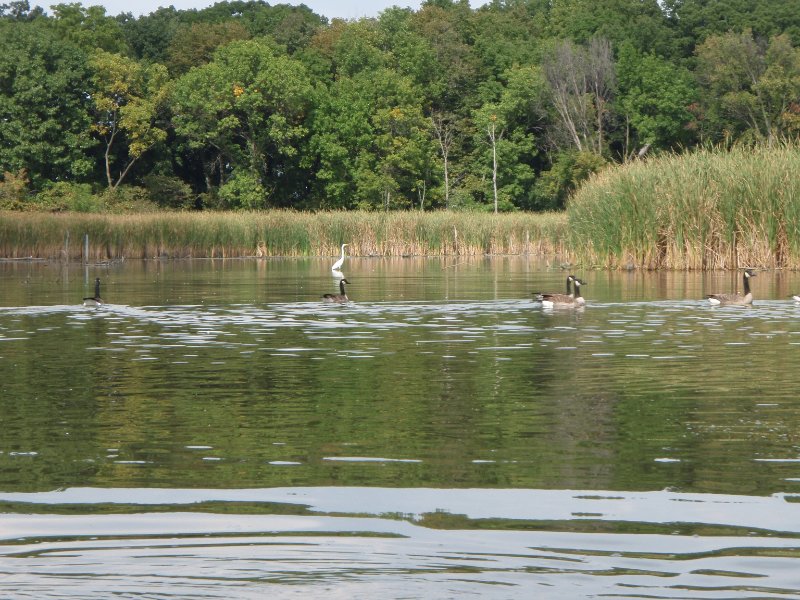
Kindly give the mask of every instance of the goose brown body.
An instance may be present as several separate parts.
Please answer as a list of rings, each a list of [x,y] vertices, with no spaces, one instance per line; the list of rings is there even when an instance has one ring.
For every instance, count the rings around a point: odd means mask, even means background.
[[[571,289],[572,282],[575,280],[575,276],[571,274],[567,276],[566,283],[566,293],[562,294],[554,292],[553,293],[535,292],[534,297],[535,301],[542,302],[546,300],[550,300],[553,298],[566,296],[572,298],[575,296]]]
[[[83,305],[88,306],[99,306],[103,304],[103,301],[100,295],[100,279],[99,277],[95,279],[95,291],[93,297],[87,297],[83,298]]]
[[[350,301],[346,294],[345,289],[345,285],[350,283],[343,277],[339,282],[340,290],[340,294],[325,294],[321,297],[323,302],[332,303],[346,303]]]
[[[585,283],[577,278],[573,277],[572,282],[574,286],[574,294],[541,294],[542,308],[577,308],[585,305],[585,299],[581,296],[580,287]]]
[[[710,294],[706,295],[706,299],[713,305],[750,305],[753,301],[753,296],[749,282],[750,278],[755,277],[756,273],[751,269],[745,269],[743,273],[743,293],[738,292]]]

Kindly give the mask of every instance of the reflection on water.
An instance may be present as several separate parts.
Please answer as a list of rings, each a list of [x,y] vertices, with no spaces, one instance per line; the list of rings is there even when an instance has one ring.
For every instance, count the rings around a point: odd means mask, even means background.
[[[763,273],[754,283],[754,307],[711,308],[700,300],[705,291],[736,288],[736,277],[720,274],[580,273],[589,304],[585,310],[544,312],[532,302],[531,291],[563,288],[563,273],[522,258],[439,261],[352,260],[348,271],[350,306],[324,305],[318,297],[337,288],[326,261],[207,261],[129,264],[73,271],[57,265],[0,264],[0,531],[1,591],[31,598],[150,594],[154,597],[231,597],[261,597],[266,583],[281,583],[280,595],[346,597],[454,597],[468,593],[500,597],[581,597],[608,594],[632,597],[705,598],[785,597],[800,593],[797,568],[800,479],[800,306],[787,298],[800,287],[800,275]],[[98,275],[108,304],[96,310],[78,304]]]

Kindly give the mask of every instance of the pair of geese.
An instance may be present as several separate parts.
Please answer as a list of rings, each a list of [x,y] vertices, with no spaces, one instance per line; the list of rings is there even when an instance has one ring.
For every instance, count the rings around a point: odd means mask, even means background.
[[[543,308],[564,308],[585,306],[585,301],[580,294],[580,286],[585,283],[570,274],[566,281],[566,294],[552,293],[535,293],[536,300],[542,303]],[[750,305],[753,301],[753,296],[750,286],[750,279],[757,274],[751,269],[745,269],[743,273],[743,292],[706,294],[706,298],[712,306],[729,305]],[[791,297],[796,302],[800,302],[800,294],[796,294]],[[575,288],[574,294],[570,289],[571,282]]]

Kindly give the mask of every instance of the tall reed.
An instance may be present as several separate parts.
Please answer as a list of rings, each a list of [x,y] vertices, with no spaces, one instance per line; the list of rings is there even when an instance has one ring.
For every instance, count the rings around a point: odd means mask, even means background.
[[[589,180],[568,203],[567,211],[574,252],[582,259],[594,265],[615,268],[632,266],[651,269],[734,269],[742,266],[800,268],[800,164],[800,146],[783,145],[775,148],[736,148],[730,151],[705,150],[683,155],[672,155],[610,168]]]
[[[29,257],[78,259],[82,257],[84,234],[89,236],[90,260],[163,257],[330,256],[338,254],[341,243],[350,243],[349,252],[361,256],[514,254],[535,253],[565,253],[566,217],[563,213],[536,214],[526,213],[500,214],[437,212],[350,212],[338,211],[314,213],[276,210],[261,212],[214,213],[167,212],[126,215],[65,213],[61,214],[0,212],[0,257],[13,258]]]

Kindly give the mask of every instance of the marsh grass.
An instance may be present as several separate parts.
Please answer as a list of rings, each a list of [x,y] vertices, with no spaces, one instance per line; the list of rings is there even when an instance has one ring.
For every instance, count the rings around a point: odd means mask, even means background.
[[[349,254],[361,256],[430,256],[496,254],[561,254],[565,253],[566,217],[563,213],[538,214],[522,213],[501,214],[434,212],[322,212],[267,211],[259,212],[216,213],[164,212],[129,215],[59,213],[32,213],[0,212],[0,256],[8,258],[60,258],[81,259],[84,235],[89,235],[89,259],[94,261],[124,258],[193,258],[297,256],[332,256],[338,254],[341,243],[350,243]]]
[[[597,175],[584,185],[570,201],[567,211],[573,250],[581,259],[597,266],[615,268],[632,266],[651,269],[734,269],[746,266],[769,268],[799,268],[800,262],[800,147],[786,145],[775,148],[737,148],[728,152],[706,151],[664,157],[611,168]]]

